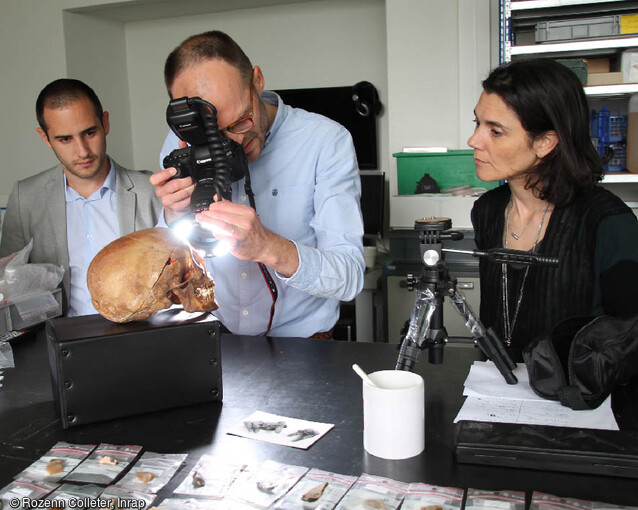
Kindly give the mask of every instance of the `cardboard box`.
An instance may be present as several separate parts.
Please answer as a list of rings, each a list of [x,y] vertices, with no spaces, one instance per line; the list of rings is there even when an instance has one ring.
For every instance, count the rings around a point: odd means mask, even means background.
[[[638,173],[638,113],[632,114],[629,117],[628,128],[627,151],[627,171],[634,173]]]
[[[638,94],[634,94],[629,100],[628,111],[627,149],[627,158],[626,165],[628,170],[633,173],[638,173]]]
[[[606,73],[610,72],[610,58],[586,58],[585,61],[587,65],[587,70],[589,74],[594,73]]]
[[[621,68],[623,76],[623,83],[638,83],[638,50],[627,50],[622,53],[621,62]]]
[[[606,72],[604,73],[596,73],[588,75],[587,85],[590,86],[608,85],[621,84],[623,83],[623,72]]]

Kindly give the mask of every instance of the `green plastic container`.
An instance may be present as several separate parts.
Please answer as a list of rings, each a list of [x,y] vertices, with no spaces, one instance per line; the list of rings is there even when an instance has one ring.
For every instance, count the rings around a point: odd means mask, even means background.
[[[443,153],[394,153],[393,156],[397,159],[398,195],[413,195],[416,189],[418,181],[427,173],[435,180],[441,190],[461,186],[479,187],[490,189],[498,187],[498,181],[492,182],[481,181],[476,175],[474,160],[474,150],[453,150]]]

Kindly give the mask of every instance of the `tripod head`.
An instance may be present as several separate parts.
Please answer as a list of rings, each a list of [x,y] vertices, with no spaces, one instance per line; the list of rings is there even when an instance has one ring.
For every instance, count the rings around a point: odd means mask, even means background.
[[[443,324],[442,307],[443,298],[450,280],[448,269],[444,262],[443,239],[460,240],[464,235],[460,232],[450,230],[453,222],[448,218],[423,218],[415,221],[414,229],[419,233],[419,248],[421,259],[424,265],[418,278],[411,275],[408,278],[408,290],[418,289],[417,295],[407,332],[401,343],[401,350],[396,368],[404,370],[411,370],[414,364],[420,359],[421,351],[427,348],[430,363],[439,364],[443,362],[443,349],[448,337],[447,332]]]
[[[434,268],[443,262],[444,255],[443,250],[443,240],[447,239],[452,240],[459,240],[463,239],[463,233],[451,230],[452,222],[450,218],[424,218],[415,221],[414,229],[419,232],[420,247],[421,259],[427,268]]]
[[[451,230],[452,224],[450,218],[430,218],[417,220],[414,229],[419,232],[420,250],[421,259],[424,265],[420,277],[408,278],[408,290],[418,290],[406,334],[401,341],[400,351],[395,370],[412,370],[415,363],[419,361],[422,350],[428,349],[430,363],[443,363],[443,348],[448,339],[447,332],[443,324],[443,298],[447,295],[459,313],[464,317],[466,326],[473,336],[475,343],[496,366],[509,384],[514,384],[518,381],[512,372],[516,367],[497,335],[491,328],[486,329],[472,310],[462,293],[456,289],[456,279],[451,278],[444,260],[445,252],[467,253],[474,256],[485,257],[495,262],[505,263],[557,265],[558,259],[540,256],[533,253],[514,250],[496,249],[485,251],[450,250],[443,248],[443,240],[459,240],[463,238],[463,233]]]

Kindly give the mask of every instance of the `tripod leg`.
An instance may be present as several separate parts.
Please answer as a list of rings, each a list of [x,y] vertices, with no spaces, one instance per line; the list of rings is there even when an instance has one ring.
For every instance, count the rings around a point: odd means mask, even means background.
[[[419,361],[422,351],[426,346],[427,334],[430,328],[430,324],[437,305],[437,299],[432,290],[428,288],[418,288],[414,307],[411,314],[410,321],[406,335],[402,340],[400,350],[395,369],[411,371],[415,363]]]
[[[465,319],[465,325],[473,336],[476,344],[484,353],[496,366],[508,384],[516,384],[518,381],[516,377],[512,372],[516,366],[503,346],[500,340],[492,330],[487,330],[474,313],[461,292],[454,287],[448,289],[449,296],[457,310]]]

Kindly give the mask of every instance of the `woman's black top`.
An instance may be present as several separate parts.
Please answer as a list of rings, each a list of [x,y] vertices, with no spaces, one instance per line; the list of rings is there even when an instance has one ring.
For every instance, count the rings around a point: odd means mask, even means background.
[[[556,207],[551,216],[544,236],[537,248],[538,253],[560,259],[557,267],[531,266],[524,287],[518,316],[511,337],[511,354],[519,361],[522,349],[532,338],[548,333],[555,324],[568,317],[608,314],[619,315],[638,312],[638,220],[631,210],[615,195],[598,185],[591,192],[577,197],[565,206]],[[503,246],[505,211],[511,195],[509,186],[505,184],[484,194],[476,201],[472,210],[472,220],[477,248],[483,250]],[[483,258],[479,261],[481,294],[480,319],[486,327],[493,327],[498,336],[504,341],[504,327],[502,265]],[[510,265],[508,269],[508,289],[510,322],[516,308],[525,267]]]

